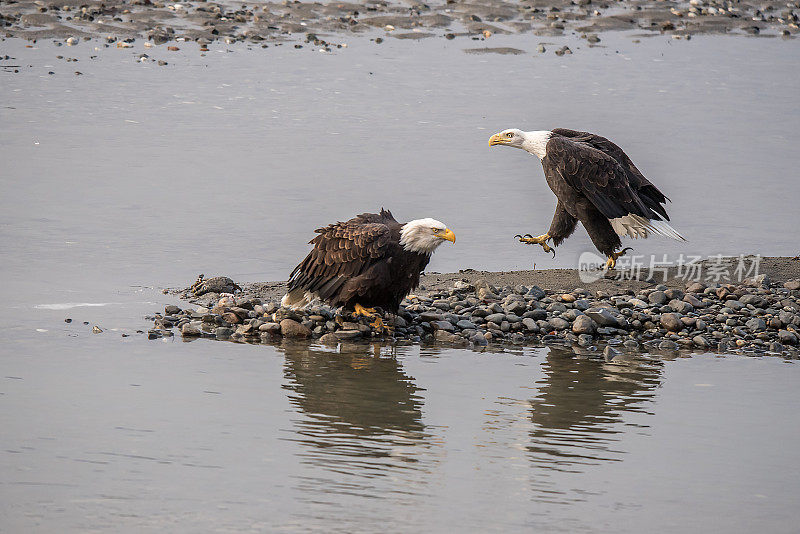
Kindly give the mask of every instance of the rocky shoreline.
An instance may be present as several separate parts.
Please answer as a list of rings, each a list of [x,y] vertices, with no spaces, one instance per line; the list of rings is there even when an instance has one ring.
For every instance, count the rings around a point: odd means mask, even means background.
[[[404,301],[397,316],[383,315],[392,330],[371,326],[371,319],[312,303],[306,310],[291,310],[278,305],[283,283],[245,285],[240,292],[229,278],[212,278],[175,293],[193,301],[194,307],[167,306],[163,313],[148,318],[155,322],[148,334],[151,339],[178,334],[188,339],[200,337],[248,343],[275,343],[287,339],[312,339],[324,344],[380,339],[401,342],[434,343],[476,348],[498,345],[565,345],[608,355],[621,351],[681,351],[759,354],[772,353],[797,357],[800,340],[800,277],[786,278],[799,272],[800,260],[774,257],[765,262],[767,269],[779,274],[774,279],[768,272],[734,283],[683,282],[675,276],[660,284],[652,280],[623,281],[607,278],[568,290],[558,288],[553,276],[562,283],[578,273],[569,270],[549,271],[504,273],[463,272],[446,275],[430,274],[423,278],[423,286]],[[521,283],[501,285],[497,282],[539,278],[552,283],[553,290]]]
[[[612,30],[639,30],[645,35],[669,34],[676,38],[689,38],[692,34],[731,33],[793,36],[798,33],[798,1],[705,0],[674,1],[624,0],[612,3],[594,0],[525,0],[521,2],[492,1],[473,3],[462,0],[451,0],[438,4],[373,1],[360,3],[344,2],[281,2],[231,3],[220,1],[165,2],[153,0],[13,0],[0,3],[0,26],[6,38],[55,39],[57,44],[78,45],[84,40],[100,39],[105,47],[133,48],[143,41],[147,47],[172,44],[167,49],[176,51],[182,43],[195,43],[203,53],[213,43],[232,44],[240,41],[264,48],[284,45],[328,52],[345,46],[347,37],[366,34],[377,45],[390,38],[408,40],[435,38],[490,41],[493,35],[529,33],[547,37],[578,34],[594,47],[602,40],[596,34]],[[474,50],[489,51],[495,49],[482,47]],[[546,52],[541,44],[538,53]]]

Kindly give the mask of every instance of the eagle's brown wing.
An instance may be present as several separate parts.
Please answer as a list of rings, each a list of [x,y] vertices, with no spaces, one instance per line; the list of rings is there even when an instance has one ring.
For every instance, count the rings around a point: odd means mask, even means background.
[[[376,262],[386,257],[393,247],[397,246],[400,225],[395,221],[390,212],[382,210],[381,214],[362,214],[344,222],[340,222],[315,230],[319,235],[309,242],[315,246],[306,257],[290,274],[288,285],[289,290],[301,289],[316,294],[322,299],[327,301],[334,300],[338,292],[347,281],[365,272]]]
[[[599,150],[615,159],[626,173],[632,189],[636,191],[643,203],[649,208],[659,214],[661,218],[668,221],[669,217],[666,212],[664,205],[669,199],[643,175],[624,151],[617,145],[608,139],[592,133],[560,128],[552,130],[554,134],[569,138],[574,141],[585,143]]]
[[[548,141],[546,155],[542,162],[546,174],[562,180],[571,187],[586,196],[601,213],[610,220],[630,214],[639,215],[648,219],[659,218],[642,201],[629,182],[628,175],[616,159],[584,142],[555,136]]]

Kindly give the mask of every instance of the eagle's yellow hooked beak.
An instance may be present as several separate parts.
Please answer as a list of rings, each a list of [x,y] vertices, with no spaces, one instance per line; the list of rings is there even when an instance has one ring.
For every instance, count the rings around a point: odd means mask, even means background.
[[[505,136],[501,135],[501,133],[493,134],[489,139],[489,146],[509,144],[510,139]]]
[[[441,234],[440,237],[445,240],[452,241],[450,242],[455,243],[456,239],[456,237],[454,233],[449,229],[445,229],[444,233]]]

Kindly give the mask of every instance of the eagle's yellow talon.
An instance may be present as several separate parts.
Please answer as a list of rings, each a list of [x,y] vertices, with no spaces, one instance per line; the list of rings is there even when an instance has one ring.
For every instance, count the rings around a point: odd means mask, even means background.
[[[514,236],[521,242],[527,244],[537,244],[541,245],[545,253],[553,252],[553,256],[555,257],[555,253],[554,249],[545,242],[552,237],[548,234],[544,234],[536,237],[531,236],[529,233],[524,236],[518,234]]]
[[[366,308],[357,303],[354,306],[354,315],[362,315],[368,317],[375,317],[376,312],[375,308]]]
[[[629,250],[633,250],[629,247],[626,247],[618,252],[614,252],[609,256],[607,261],[605,265],[606,270],[615,269],[617,259],[625,254]]]

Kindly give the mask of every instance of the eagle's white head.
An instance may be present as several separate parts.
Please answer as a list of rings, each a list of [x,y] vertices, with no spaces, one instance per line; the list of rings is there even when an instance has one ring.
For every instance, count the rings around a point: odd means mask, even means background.
[[[408,222],[402,226],[400,243],[404,250],[425,254],[432,254],[439,245],[445,240],[455,243],[455,234],[445,226],[445,224],[437,220],[430,218],[425,218]]]
[[[500,145],[509,146],[522,149],[536,156],[541,160],[546,154],[546,145],[552,133],[551,131],[535,131],[525,132],[518,129],[507,129],[492,136],[489,140],[489,146]]]

